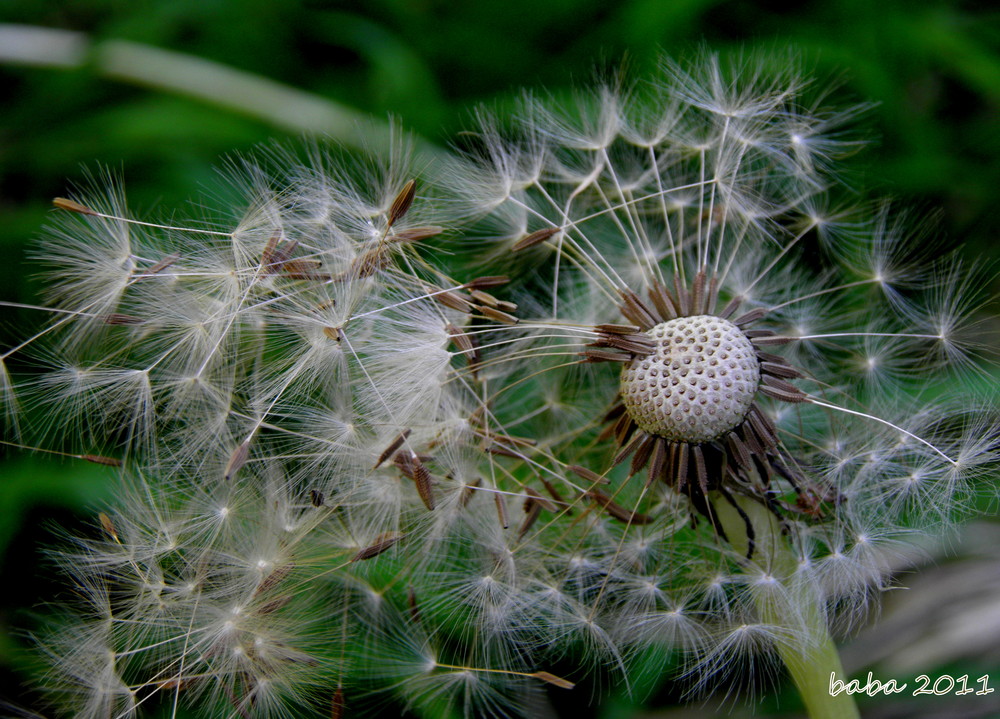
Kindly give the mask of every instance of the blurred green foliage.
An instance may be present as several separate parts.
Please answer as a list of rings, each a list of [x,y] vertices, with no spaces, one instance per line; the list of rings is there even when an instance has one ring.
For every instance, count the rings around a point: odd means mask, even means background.
[[[994,254],[1000,222],[995,195],[1000,184],[1000,144],[996,121],[1000,97],[1000,13],[990,3],[892,0],[805,0],[789,11],[787,3],[708,0],[507,0],[503,2],[435,0],[48,0],[3,0],[0,22],[81,32],[93,42],[127,40],[206,59],[285,84],[377,118],[397,117],[405,128],[444,146],[464,127],[475,105],[507,103],[519,87],[560,94],[591,77],[594,69],[625,63],[638,72],[654,69],[659,54],[682,55],[703,42],[713,49],[794,48],[820,83],[835,82],[837,98],[878,103],[860,122],[874,146],[852,159],[851,182],[920,206],[942,209],[944,233],[967,244],[971,256]],[[134,211],[186,214],[185,202],[214,181],[219,158],[289,134],[260,114],[237,112],[209,101],[109,78],[90,54],[78,67],[46,67],[0,60],[0,241],[5,260],[0,266],[0,299],[29,302],[35,294],[24,249],[44,223],[51,197],[64,194],[86,167],[106,166],[123,175]],[[22,587],[0,603],[0,629],[31,627],[25,607],[47,591],[19,559],[51,533],[32,517],[52,516],[61,506],[86,517],[107,494],[106,472],[74,463],[30,463],[21,456],[6,465],[0,483],[0,552],[15,546],[22,555],[0,564],[0,583]],[[16,648],[24,639],[14,634],[0,643],[0,671],[11,678],[0,685],[0,694],[17,695]],[[5,343],[41,318],[5,308],[2,336]],[[627,716],[629,704],[618,697],[607,706],[608,715]]]

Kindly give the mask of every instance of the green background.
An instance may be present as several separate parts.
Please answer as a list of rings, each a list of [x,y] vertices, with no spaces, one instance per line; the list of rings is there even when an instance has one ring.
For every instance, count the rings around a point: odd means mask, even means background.
[[[705,0],[471,0],[369,0],[363,3],[260,0],[78,1],[1,0],[0,11],[0,153],[0,300],[30,302],[38,291],[25,250],[45,222],[52,196],[64,195],[91,170],[107,167],[124,177],[130,204],[137,214],[185,214],[188,201],[216,182],[220,157],[265,143],[326,130],[348,143],[358,141],[351,117],[392,118],[430,143],[444,147],[466,126],[477,104],[503,108],[523,86],[561,95],[592,78],[594,70],[626,64],[639,74],[654,70],[660,52],[681,58],[704,44],[714,50],[793,48],[820,83],[831,83],[835,102],[875,102],[856,125],[871,146],[847,162],[849,185],[924,210],[940,210],[940,233],[964,247],[971,261],[998,257],[1000,164],[1000,16],[989,4],[853,0],[800,2],[788,11],[784,3]],[[42,545],[52,541],[54,526],[79,527],[90,521],[109,491],[111,474],[95,466],[49,461],[15,451],[0,468],[0,697],[31,703],[20,686],[29,672],[15,651],[37,619],[37,604],[63,591],[43,566]],[[244,74],[221,80],[224,86],[199,95],[193,74],[173,71],[155,81],[147,76],[156,57],[151,47],[175,51],[174,59],[201,59]],[[597,708],[559,705],[566,716],[639,716],[637,703],[618,697]],[[5,347],[40,319],[37,313],[4,308],[0,337]],[[925,672],[993,671],[994,683],[1000,683],[1000,658],[976,655],[961,664],[923,667]],[[227,96],[286,91],[305,108],[273,100],[262,109],[232,107]],[[71,58],[29,34],[38,27],[74,32]],[[644,716],[682,716],[668,707],[677,697],[668,690],[651,700]],[[913,716],[949,716],[945,700],[932,698],[910,710]],[[962,705],[989,717],[991,696]],[[794,699],[761,710],[794,711]],[[113,65],[124,49],[133,53],[124,68]],[[343,133],[329,118],[348,117]],[[878,711],[891,711],[888,700],[876,702]],[[712,715],[696,707],[683,716]],[[27,39],[33,59],[16,42]],[[965,559],[983,548],[974,542]],[[306,108],[322,110],[318,121]],[[985,317],[995,327],[995,311]]]

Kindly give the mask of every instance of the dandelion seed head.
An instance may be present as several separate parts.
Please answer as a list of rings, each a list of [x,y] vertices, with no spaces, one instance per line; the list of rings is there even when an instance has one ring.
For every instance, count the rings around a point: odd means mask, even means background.
[[[83,607],[66,636],[46,638],[55,683],[88,703],[81,716],[130,716],[147,692],[166,691],[213,715],[294,716],[349,706],[371,692],[424,714],[529,715],[538,683],[571,684],[547,672],[553,658],[630,680],[631,660],[652,646],[682,651],[683,669],[697,685],[766,667],[777,653],[815,648],[819,624],[848,625],[886,584],[909,531],[928,532],[954,523],[996,467],[998,424],[988,402],[930,401],[929,374],[971,368],[985,351],[968,323],[979,304],[966,268],[917,248],[904,212],[841,204],[837,157],[857,145],[841,128],[859,109],[833,110],[791,63],[703,54],[690,64],[666,62],[651,84],[616,78],[562,100],[526,95],[511,118],[479,111],[466,156],[421,169],[398,140],[381,160],[319,148],[234,160],[229,175],[239,199],[210,222],[135,224],[117,190],[91,204],[105,216],[84,213],[62,218],[45,250],[57,309],[49,326],[24,346],[55,370],[23,388],[4,374],[3,397],[44,417],[38,432],[51,441],[65,434],[93,459],[120,458],[125,489],[118,510],[102,516],[99,539],[78,541],[60,557]]]

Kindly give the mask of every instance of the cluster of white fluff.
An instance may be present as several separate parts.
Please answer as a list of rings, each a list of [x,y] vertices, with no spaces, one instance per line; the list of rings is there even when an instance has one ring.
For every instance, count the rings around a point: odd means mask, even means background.
[[[50,369],[21,387],[4,375],[8,416],[27,404],[46,424],[20,429],[79,457],[122,467],[122,496],[95,533],[59,555],[79,601],[40,646],[51,662],[46,684],[66,715],[95,719],[192,706],[210,716],[342,716],[347,708],[392,700],[425,716],[535,715],[549,691],[563,690],[590,668],[607,669],[626,679],[651,647],[705,688],[746,666],[817,647],[828,623],[851,620],[884,584],[902,540],[952,523],[997,465],[997,429],[993,410],[934,390],[930,382],[975,365],[979,352],[966,333],[975,302],[969,271],[948,257],[927,257],[884,205],[847,210],[837,204],[837,160],[855,144],[841,135],[852,111],[823,110],[793,70],[706,56],[686,67],[666,62],[653,83],[618,81],[578,95],[571,107],[526,97],[515,119],[483,115],[463,154],[422,171],[402,151],[358,161],[314,148],[303,161],[284,151],[229,169],[244,203],[226,219],[181,226],[132,220],[117,190],[67,200],[38,257],[50,267],[51,321],[33,337],[1,356],[31,352]],[[790,474],[751,491],[757,502],[710,500],[712,522],[685,494],[616,462],[606,414],[619,396],[619,364],[584,362],[601,325],[622,323],[622,293],[688,286],[706,270],[721,304],[733,302],[780,338],[770,350],[798,369],[793,402],[760,396]]]

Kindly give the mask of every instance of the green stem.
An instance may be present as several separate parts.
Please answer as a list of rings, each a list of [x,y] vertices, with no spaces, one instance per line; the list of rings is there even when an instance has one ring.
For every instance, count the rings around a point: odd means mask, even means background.
[[[736,502],[754,528],[753,563],[764,569],[781,585],[781,592],[757,592],[754,599],[761,621],[776,627],[789,629],[786,640],[776,642],[776,650],[799,692],[811,719],[860,719],[853,696],[843,691],[833,696],[830,691],[831,675],[840,680],[845,680],[843,668],[835,645],[828,631],[825,614],[812,587],[794,580],[797,560],[781,531],[775,516],[759,503],[736,497]],[[749,542],[746,519],[725,499],[718,497],[712,503],[719,522],[734,549],[745,557]]]

